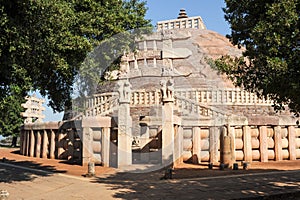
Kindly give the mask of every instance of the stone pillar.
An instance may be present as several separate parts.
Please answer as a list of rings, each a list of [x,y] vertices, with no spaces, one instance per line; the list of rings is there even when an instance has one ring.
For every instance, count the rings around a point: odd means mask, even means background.
[[[132,120],[130,114],[131,91],[131,85],[129,81],[127,80],[120,80],[118,83],[119,102],[118,117],[118,167],[131,165],[132,163]]]
[[[193,127],[193,155],[192,159],[193,157],[193,162],[194,164],[198,164],[201,163],[201,138],[200,127]]]
[[[48,144],[48,139],[47,130],[43,130],[43,134],[42,145],[43,143],[42,150],[42,158],[47,158]]]
[[[252,151],[251,134],[251,128],[248,126],[243,126],[243,142],[244,148],[243,146],[244,154],[244,161],[248,162],[252,162]]]
[[[61,132],[58,133],[58,138],[57,145],[58,143],[57,148],[57,157],[58,159],[62,159],[63,157],[64,150],[63,145],[64,145],[62,139],[64,138],[64,134]]]
[[[32,129],[30,132],[30,139],[29,152],[29,156],[31,157],[35,156],[34,155],[35,139],[34,132]]]
[[[35,152],[35,156],[38,158],[40,158],[41,154],[41,142],[42,144],[41,132],[39,129],[38,132],[37,130],[35,134],[36,136],[36,143],[35,147],[36,145]]]
[[[174,155],[174,135],[173,108],[173,104],[174,100],[171,98],[163,98],[162,115],[162,162],[163,166],[168,166],[173,164],[175,158]]]
[[[221,163],[222,163],[229,167],[232,167],[234,162],[235,162],[235,137],[233,131],[234,133],[234,127],[230,127],[229,125],[226,127],[222,127],[220,141],[220,157]]]
[[[129,103],[124,102],[120,102],[118,113],[118,167],[123,166],[131,165],[132,163],[132,151],[131,147],[132,143],[132,122],[130,114],[130,110]]]
[[[230,139],[230,156],[231,154],[230,159],[230,167],[234,165],[232,164],[236,162],[236,144],[235,137],[236,139],[235,134],[235,128],[230,126],[230,125],[227,126],[228,134],[228,135]]]
[[[75,133],[73,129],[72,129],[68,131],[68,139],[69,137],[68,146],[68,155],[67,159],[69,160],[73,158],[74,156],[74,145]]]
[[[143,142],[142,144],[144,147],[143,146],[143,151],[141,153],[141,161],[145,163],[149,163],[150,157],[150,153],[149,155],[150,150],[149,145],[144,145],[146,144],[145,141],[149,141],[150,136],[149,131],[149,126],[147,125],[145,126],[141,126],[141,129],[143,129],[143,132],[141,134],[142,137],[141,138]]]
[[[289,126],[288,129],[288,136],[289,146],[288,144],[289,152],[289,159],[292,160],[296,160],[296,147],[295,138],[296,140],[295,131],[295,127],[293,126]]]
[[[275,153],[275,160],[278,161],[282,160],[282,142],[281,131],[281,127],[279,126],[275,126],[274,129],[274,137],[275,149],[274,147]]]
[[[260,126],[259,129],[260,146],[260,154],[261,162],[268,162],[268,150],[267,133],[267,127],[265,126]]]
[[[26,142],[24,155],[27,156],[29,156],[29,152],[30,140],[30,131],[26,130],[25,133],[25,138],[26,136],[25,140]]]
[[[92,156],[93,151],[92,146],[93,137],[92,135],[92,131],[90,127],[84,127],[83,126],[82,148],[83,146],[82,153],[82,162],[84,165],[89,163],[90,162],[95,162],[92,159],[93,154]]]
[[[51,159],[55,159],[55,146],[56,148],[55,141],[55,134],[54,130],[51,130],[50,133],[50,145],[49,158]]]
[[[209,144],[210,144],[209,148],[210,154],[210,163],[217,164],[218,164],[219,161],[218,156],[218,144],[220,135],[219,134],[219,128],[217,127],[210,127],[209,132]]]
[[[182,149],[180,133],[180,129],[179,125],[175,125],[174,128],[174,159],[175,163],[174,161],[174,166],[176,166],[182,163],[181,159],[182,155],[181,150],[182,152],[181,148]]]
[[[178,160],[179,163],[183,163],[183,139],[184,141],[183,132],[183,128],[184,127],[180,126],[178,128],[178,143],[179,147],[178,145],[179,150],[179,154],[180,156]]]
[[[109,167],[109,161],[110,157],[109,159],[110,151],[110,129],[109,127],[105,127],[104,129],[103,127],[102,136],[102,160],[103,158],[102,162],[104,167]]]

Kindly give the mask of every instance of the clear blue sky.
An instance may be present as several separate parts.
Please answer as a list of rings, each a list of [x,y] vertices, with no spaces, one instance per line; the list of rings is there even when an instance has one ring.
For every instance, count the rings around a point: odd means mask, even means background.
[[[230,29],[228,23],[225,21],[224,16],[222,9],[225,5],[224,0],[147,0],[148,12],[146,18],[152,20],[152,24],[155,25],[157,21],[161,21],[166,20],[173,19],[177,18],[180,9],[185,8],[187,13],[189,17],[196,16],[201,16],[207,28],[207,29],[215,31],[223,35],[230,34]]]
[[[148,0],[147,3],[148,10],[147,13],[146,18],[152,20],[152,24],[155,25],[157,21],[161,21],[166,20],[173,19],[177,18],[180,9],[185,8],[187,13],[189,17],[196,16],[201,16],[207,28],[207,29],[215,31],[223,35],[230,34],[229,24],[225,21],[224,16],[222,9],[225,5],[224,0]],[[47,117],[43,121],[57,121],[62,119],[63,114],[53,114],[52,109],[47,107],[43,114]]]

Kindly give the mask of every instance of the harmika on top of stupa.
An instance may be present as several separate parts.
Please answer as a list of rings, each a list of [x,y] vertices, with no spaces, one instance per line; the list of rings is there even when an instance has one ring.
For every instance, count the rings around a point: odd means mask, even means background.
[[[188,16],[185,9],[180,9],[180,12],[177,18],[178,19],[174,19],[162,21],[157,22],[156,28],[157,26],[157,31],[171,29],[185,29],[189,28],[198,29],[206,29],[206,27],[201,17],[199,16],[192,17],[188,17]]]

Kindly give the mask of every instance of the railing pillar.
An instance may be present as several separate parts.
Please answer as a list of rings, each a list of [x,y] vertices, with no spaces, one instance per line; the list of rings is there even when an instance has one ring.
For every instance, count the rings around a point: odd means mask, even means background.
[[[275,153],[275,160],[277,161],[281,161],[282,159],[282,142],[281,131],[281,127],[279,126],[275,126],[274,129],[274,135],[275,149],[274,147]]]
[[[288,129],[288,138],[289,146],[288,144],[289,152],[289,159],[292,160],[296,160],[296,145],[295,138],[296,140],[295,131],[295,127],[293,126],[289,126]]]
[[[198,164],[201,163],[201,138],[200,127],[193,127],[193,151],[192,155],[193,161],[194,164]]]
[[[268,162],[268,150],[267,133],[267,127],[265,126],[260,126],[259,129],[260,146],[260,154],[261,162]]]
[[[29,155],[30,157],[34,157],[34,153],[35,141],[34,131],[32,129],[30,132],[30,140],[29,151]]]
[[[252,162],[252,151],[251,134],[251,128],[248,126],[243,126],[243,142],[244,148],[243,146],[244,152],[244,161],[248,162]]]
[[[47,130],[43,130],[43,134],[42,145],[43,143],[42,148],[42,158],[47,158],[48,145],[48,141]]]
[[[55,146],[56,148],[55,141],[55,134],[54,130],[50,130],[50,143],[49,141],[50,145],[49,158],[52,159],[56,158],[55,157]]]
[[[41,134],[39,129],[37,132],[36,130],[35,136],[36,134],[36,139],[35,152],[35,156],[38,158],[40,158],[41,154],[41,144],[42,140],[41,139]]]
[[[209,148],[210,154],[210,163],[212,163],[217,164],[219,161],[218,156],[219,136],[220,138],[219,129],[218,127],[210,127],[209,132],[209,142],[210,144]]]

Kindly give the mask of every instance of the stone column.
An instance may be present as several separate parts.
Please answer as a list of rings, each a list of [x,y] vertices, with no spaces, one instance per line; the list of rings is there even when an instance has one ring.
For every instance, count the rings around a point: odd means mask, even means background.
[[[74,136],[75,134],[73,129],[72,129],[68,131],[68,139],[69,137],[68,146],[68,155],[67,159],[69,160],[73,158],[74,156],[74,140],[75,136]]]
[[[268,162],[268,150],[267,133],[267,127],[265,126],[260,126],[259,129],[260,146],[260,154],[261,162]]]
[[[30,132],[30,139],[29,152],[29,156],[31,157],[35,156],[34,155],[35,139],[34,132],[32,129]]]
[[[64,134],[61,132],[58,133],[58,138],[57,145],[58,143],[57,148],[57,157],[58,159],[62,159],[63,157],[64,150],[63,145],[64,145],[62,139],[64,138]]]
[[[227,128],[228,132],[228,135],[230,139],[230,156],[231,154],[230,161],[230,166],[233,166],[233,163],[237,162],[236,161],[236,148],[235,133],[235,128],[230,126],[229,124]]]
[[[234,162],[235,162],[235,137],[233,131],[234,133],[234,127],[230,127],[229,124],[227,127],[223,126],[221,131],[220,144],[220,157],[221,163],[225,164],[228,167],[232,167]]]
[[[119,99],[118,120],[118,167],[131,165],[132,163],[132,147],[131,149],[132,143],[132,120],[130,114],[131,89],[131,86],[128,80],[122,80],[118,82],[119,88]]]
[[[182,147],[180,143],[181,143],[180,138],[180,132],[179,134],[180,130],[179,125],[175,125],[174,128],[174,159],[175,163],[174,161],[174,166],[176,166],[180,164],[181,164],[181,159],[180,159],[182,154],[181,153],[181,149]]]
[[[194,164],[198,164],[201,163],[201,138],[200,127],[193,127],[193,155],[192,159],[193,157],[193,162]]]
[[[50,133],[50,148],[49,155],[50,159],[55,159],[55,146],[56,148],[55,141],[55,134],[54,130],[51,130]]]
[[[143,151],[141,153],[141,161],[145,163],[149,163],[150,157],[150,153],[149,155],[150,150],[149,145],[144,145],[146,144],[145,141],[149,141],[150,136],[149,135],[149,126],[147,125],[140,128],[143,129],[144,132],[140,134],[142,135],[141,139],[143,139],[143,143],[141,144],[145,147],[143,147]]]
[[[280,126],[276,126],[275,128],[274,126],[274,136],[275,150],[274,148],[275,152],[275,160],[278,161],[282,160],[282,141],[281,132],[281,128]]]
[[[102,162],[104,167],[109,167],[109,162],[110,156],[109,158],[110,152],[110,129],[109,127],[105,127],[104,129],[103,127],[102,136]]]
[[[42,145],[43,143],[42,150],[42,158],[47,158],[48,144],[48,139],[47,130],[43,130],[43,134]]]
[[[124,102],[120,102],[118,113],[118,166],[124,166],[131,165],[132,163],[132,151],[131,147],[132,143],[132,122],[131,118],[130,113],[129,103]]]
[[[175,160],[174,153],[174,131],[173,112],[173,106],[174,100],[171,96],[167,96],[165,93],[166,96],[163,96],[162,116],[162,162],[163,166],[168,166],[173,164]]]
[[[209,145],[210,157],[210,163],[217,164],[218,164],[219,161],[218,156],[218,149],[219,135],[219,128],[217,127],[210,127],[209,132],[209,141],[210,147]]]
[[[28,156],[29,156],[30,141],[30,134],[31,130],[26,130],[25,135],[26,139],[25,154],[23,155]]]
[[[243,142],[244,148],[243,146],[244,154],[244,161],[248,162],[252,162],[252,151],[251,134],[251,128],[248,126],[243,126]]]
[[[82,150],[82,163],[85,165],[89,163],[90,162],[95,162],[92,159],[93,155],[91,154],[93,153],[92,144],[93,138],[92,133],[92,129],[89,127],[84,127],[84,123],[83,126],[83,130],[82,145],[83,149]]]
[[[288,136],[289,146],[288,144],[289,152],[289,159],[292,160],[296,160],[296,147],[295,138],[296,140],[295,131],[295,127],[293,126],[289,126],[288,129]]]
[[[35,134],[36,136],[36,143],[35,147],[36,145],[35,152],[35,156],[38,158],[40,158],[41,154],[41,142],[42,144],[41,136],[41,132],[39,129],[38,132],[37,130]]]

